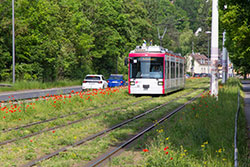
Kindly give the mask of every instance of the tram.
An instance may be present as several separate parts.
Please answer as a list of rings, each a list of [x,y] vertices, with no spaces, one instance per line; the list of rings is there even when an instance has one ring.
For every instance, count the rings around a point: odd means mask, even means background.
[[[185,59],[179,54],[175,54],[160,46],[147,46],[144,44],[141,46],[137,46],[136,49],[131,51],[126,59],[128,66],[128,88],[129,94],[164,94],[184,88],[185,84],[185,80],[184,69]]]

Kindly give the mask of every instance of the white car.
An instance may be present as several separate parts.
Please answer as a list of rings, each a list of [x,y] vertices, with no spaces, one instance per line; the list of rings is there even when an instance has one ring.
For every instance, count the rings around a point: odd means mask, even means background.
[[[103,89],[108,87],[108,83],[105,80],[103,76],[104,75],[86,75],[86,76],[83,82],[82,83],[82,90],[91,89]]]

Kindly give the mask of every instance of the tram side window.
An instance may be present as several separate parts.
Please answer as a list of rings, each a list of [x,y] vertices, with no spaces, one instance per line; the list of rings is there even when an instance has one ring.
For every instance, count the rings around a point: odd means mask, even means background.
[[[175,78],[175,62],[171,62],[171,78]]]
[[[180,77],[179,76],[179,64],[180,63],[176,62],[176,78]]]
[[[170,70],[170,62],[168,61],[166,61],[166,78],[169,79],[169,78],[170,72],[169,74]]]
[[[183,76],[183,63],[180,63],[180,76],[178,77],[182,78]]]

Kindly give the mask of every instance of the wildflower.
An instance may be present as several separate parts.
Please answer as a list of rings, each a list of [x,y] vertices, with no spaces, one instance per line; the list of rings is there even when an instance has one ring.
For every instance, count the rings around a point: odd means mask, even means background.
[[[207,141],[202,144],[208,144],[208,141]]]
[[[165,152],[166,156],[168,153],[169,152]]]
[[[184,150],[184,152],[187,152],[187,150]]]
[[[170,160],[173,160],[173,157],[171,157]]]
[[[30,140],[30,142],[33,142],[33,140]]]
[[[221,159],[224,161],[226,161],[226,158]]]
[[[53,133],[55,133],[54,129],[52,132]]]
[[[166,138],[165,139],[165,140],[169,140],[169,137],[168,137]]]
[[[74,140],[75,139],[78,137],[74,136]]]
[[[3,118],[5,119],[7,117],[4,116]]]
[[[202,148],[206,147],[204,146],[206,145],[201,145]]]
[[[148,152],[150,150],[147,149],[143,149],[143,152]]]

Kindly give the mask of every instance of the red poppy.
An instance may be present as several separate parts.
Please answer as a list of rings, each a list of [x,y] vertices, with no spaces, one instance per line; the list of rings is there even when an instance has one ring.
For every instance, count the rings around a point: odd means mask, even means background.
[[[173,160],[173,157],[171,157],[170,160]]]
[[[165,151],[168,149],[165,147],[164,150]]]
[[[168,153],[169,152],[165,152],[166,156]]]
[[[143,152],[148,152],[150,150],[147,149],[143,149]]]
[[[30,140],[30,142],[33,142],[33,140]]]
[[[55,133],[54,129],[52,132],[53,133]]]

